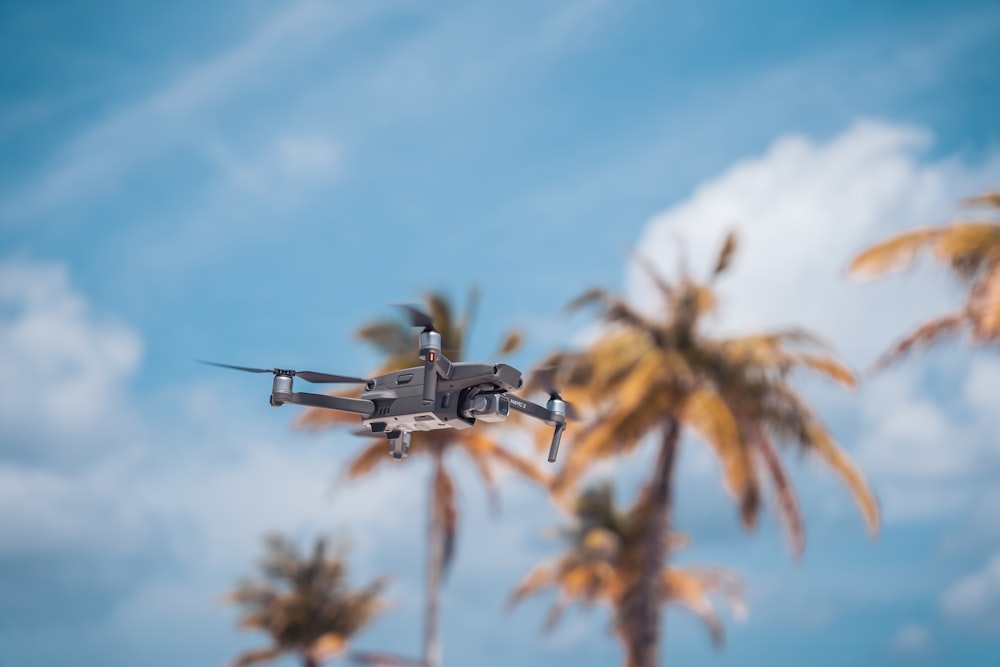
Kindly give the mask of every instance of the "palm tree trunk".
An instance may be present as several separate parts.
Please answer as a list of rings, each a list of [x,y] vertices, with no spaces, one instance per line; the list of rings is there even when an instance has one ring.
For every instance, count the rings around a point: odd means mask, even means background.
[[[441,649],[439,633],[439,618],[440,592],[443,573],[444,529],[441,518],[436,510],[435,491],[435,481],[440,473],[440,469],[443,464],[443,458],[440,452],[433,453],[434,465],[428,499],[428,537],[427,572],[424,627],[424,642],[423,661],[424,667],[439,667],[441,660]]]
[[[629,614],[632,621],[625,629],[627,650],[626,667],[655,667],[659,665],[661,591],[660,575],[666,559],[666,537],[670,527],[673,474],[679,438],[679,422],[673,418],[668,418],[664,426],[663,439],[658,454],[653,478],[644,490],[645,500],[648,504],[642,559],[639,580],[632,601],[634,614]]]

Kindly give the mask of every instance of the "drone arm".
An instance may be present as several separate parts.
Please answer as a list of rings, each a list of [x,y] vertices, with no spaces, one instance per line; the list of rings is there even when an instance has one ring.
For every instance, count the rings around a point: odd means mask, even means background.
[[[371,415],[375,409],[374,403],[369,400],[300,392],[288,393],[273,392],[271,399],[272,405],[279,406],[284,403],[290,403],[304,406],[348,412],[364,415]]]
[[[429,350],[424,356],[424,376],[423,395],[422,397],[425,402],[431,402],[435,401],[437,382],[439,377],[447,380],[451,378],[453,367],[453,363],[439,351]]]
[[[548,459],[549,462],[555,462],[562,434],[565,429],[566,418],[564,406],[562,412],[555,411],[520,397],[508,394],[509,403],[512,408],[555,427],[553,432]],[[565,406],[565,402],[559,401],[550,401],[550,405],[555,404]]]
[[[552,412],[546,408],[529,400],[523,398],[512,394],[507,394],[511,408],[550,425],[554,425],[559,422],[565,420],[564,416]]]

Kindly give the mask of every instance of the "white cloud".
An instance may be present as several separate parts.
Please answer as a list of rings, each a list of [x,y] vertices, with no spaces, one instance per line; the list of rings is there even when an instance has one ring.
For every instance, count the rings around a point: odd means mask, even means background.
[[[952,161],[922,163],[916,155],[929,145],[929,137],[922,129],[862,121],[823,145],[795,135],[779,138],[763,156],[738,163],[715,179],[700,186],[691,197],[651,220],[637,246],[637,252],[646,256],[667,276],[674,275],[678,256],[685,252],[694,271],[705,276],[727,230],[736,228],[742,241],[735,265],[720,285],[724,301],[719,325],[726,330],[801,324],[820,332],[854,363],[870,363],[907,325],[948,307],[953,301],[947,283],[936,271],[907,276],[903,291],[893,279],[860,286],[844,279],[847,263],[858,250],[894,231],[947,219],[954,212],[957,199],[974,193],[1000,178],[1000,156],[978,169]],[[634,263],[629,269],[629,293],[638,303],[655,308],[656,295],[644,272]]]
[[[825,337],[851,366],[863,369],[914,324],[956,307],[962,295],[941,267],[892,276],[863,285],[846,278],[846,265],[858,250],[904,228],[947,221],[956,214],[958,201],[1000,181],[1000,153],[972,166],[958,159],[924,160],[919,155],[931,144],[928,133],[920,129],[864,120],[825,143],[798,136],[781,137],[760,157],[745,160],[700,187],[689,197],[650,221],[636,249],[667,277],[673,276],[682,256],[696,275],[706,277],[726,231],[736,228],[741,244],[734,266],[718,285],[723,304],[712,326],[725,332],[804,326]],[[967,504],[977,491],[968,479],[998,461],[990,436],[997,422],[990,406],[997,375],[981,362],[963,385],[970,409],[959,415],[955,404],[935,396],[924,373],[935,361],[926,359],[922,365],[907,364],[870,382],[849,400],[819,393],[825,403],[861,419],[860,446],[850,446],[883,495],[889,519],[946,513]],[[629,267],[628,294],[642,308],[657,308],[656,290],[636,263]]]
[[[931,649],[931,636],[929,631],[925,626],[911,623],[901,627],[890,641],[889,648],[891,653],[902,656],[919,656],[924,655]]]
[[[72,287],[64,265],[8,260],[0,264],[0,384],[8,389],[0,403],[5,432],[0,455],[0,555],[7,565],[0,574],[5,583],[20,581],[19,570],[42,558],[50,580],[68,582],[45,592],[75,600],[74,588],[95,585],[81,571],[81,561],[114,573],[115,589],[102,590],[102,603],[112,610],[119,594],[147,598],[164,589],[150,573],[160,567],[221,591],[251,566],[264,533],[280,530],[305,540],[318,533],[349,533],[362,577],[383,573],[387,544],[403,566],[413,557],[406,545],[420,541],[421,521],[413,521],[413,508],[422,502],[424,485],[399,484],[396,476],[381,476],[346,493],[329,491],[330,478],[344,456],[343,447],[330,447],[328,439],[288,438],[288,412],[278,414],[255,403],[243,415],[213,386],[182,387],[165,391],[151,405],[170,405],[171,419],[153,430],[151,418],[128,400],[127,386],[139,362],[142,341],[132,327],[96,318],[87,300]],[[213,614],[215,591],[205,591],[205,613]],[[0,612],[9,614],[19,604],[13,599]],[[131,565],[144,558],[151,563],[138,571]]]
[[[66,267],[61,264],[10,260],[0,263],[0,386],[4,386],[4,396],[0,403],[0,417],[5,425],[7,447],[17,448],[20,454],[34,458],[39,453],[76,458],[82,446],[105,440],[128,416],[124,414],[123,388],[135,371],[141,358],[142,344],[136,332],[126,325],[94,317],[84,299],[70,287]]]
[[[959,580],[945,591],[940,600],[941,610],[952,620],[991,634],[1000,634],[1000,553],[996,553],[982,569]]]

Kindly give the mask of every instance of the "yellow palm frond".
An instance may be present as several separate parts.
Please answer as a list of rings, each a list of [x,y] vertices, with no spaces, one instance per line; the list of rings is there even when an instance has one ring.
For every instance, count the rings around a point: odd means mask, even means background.
[[[849,272],[862,277],[874,277],[882,274],[892,269],[905,267],[912,263],[920,250],[933,244],[940,234],[940,229],[925,227],[905,232],[889,238],[866,249],[857,255],[850,263]]]
[[[714,278],[725,272],[731,264],[738,246],[738,240],[735,231],[730,230],[726,235],[712,272],[712,277]]]
[[[455,496],[455,487],[450,475],[440,463],[435,466],[433,486],[433,503],[435,520],[440,523],[442,530],[444,545],[442,556],[442,568],[446,570],[454,553],[454,544],[457,531],[458,511]]]
[[[817,455],[840,477],[857,503],[871,535],[876,536],[879,530],[879,509],[877,499],[857,467],[826,431],[823,427],[817,424],[811,424],[808,430],[807,436],[810,449]]]
[[[770,479],[774,494],[779,516],[783,524],[793,557],[799,557],[804,549],[805,537],[804,525],[797,497],[773,443],[756,423],[752,428],[752,452],[761,463],[760,467]]]
[[[729,408],[719,395],[707,389],[700,389],[690,394],[684,402],[681,417],[684,423],[698,432],[707,443],[711,445],[719,461],[727,491],[740,502],[741,514],[745,526],[750,527],[754,524],[759,505],[759,491],[749,455],[736,422]]]
[[[273,661],[281,657],[282,649],[278,647],[267,648],[248,651],[238,656],[230,664],[231,667],[248,667],[252,665]]]
[[[966,309],[971,324],[974,338],[979,341],[992,341],[1000,339],[1000,262],[995,262],[974,285],[971,291]]]
[[[912,333],[899,341],[876,362],[873,370],[878,371],[886,368],[916,348],[929,346],[944,339],[955,335],[967,321],[967,314],[963,311],[934,319],[920,326]]]
[[[806,367],[850,389],[855,389],[857,385],[857,378],[852,370],[831,356],[818,354],[802,353],[796,356]]]
[[[524,337],[522,332],[518,330],[511,330],[505,334],[498,349],[499,355],[503,356],[514,353],[522,347],[524,341]]]
[[[940,229],[934,244],[934,255],[940,261],[948,262],[962,277],[971,277],[982,264],[1000,260],[1000,224],[977,221],[955,222]]]
[[[340,633],[323,633],[308,650],[308,654],[317,662],[328,660],[344,652],[347,647],[347,640]]]
[[[996,209],[1000,213],[1000,190],[993,190],[967,199],[963,202],[966,206],[973,207],[984,207]]]
[[[347,471],[347,476],[352,479],[362,477],[368,474],[383,462],[389,459],[388,453],[387,441],[379,439],[369,444],[348,464]]]
[[[540,564],[531,570],[517,585],[509,597],[506,606],[511,607],[527,597],[535,594],[555,583],[556,564],[555,561],[549,561]]]
[[[721,622],[708,595],[709,590],[705,583],[696,573],[678,568],[665,568],[662,573],[661,588],[664,602],[671,602],[679,604],[692,611],[706,624],[714,644],[719,645],[723,642],[724,634]]]

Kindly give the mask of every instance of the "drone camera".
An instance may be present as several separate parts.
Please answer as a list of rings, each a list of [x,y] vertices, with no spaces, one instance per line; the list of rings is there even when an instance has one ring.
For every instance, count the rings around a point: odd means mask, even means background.
[[[497,422],[505,420],[509,414],[510,408],[509,398],[501,394],[487,394],[477,396],[468,400],[464,412],[464,416],[487,422]]]

